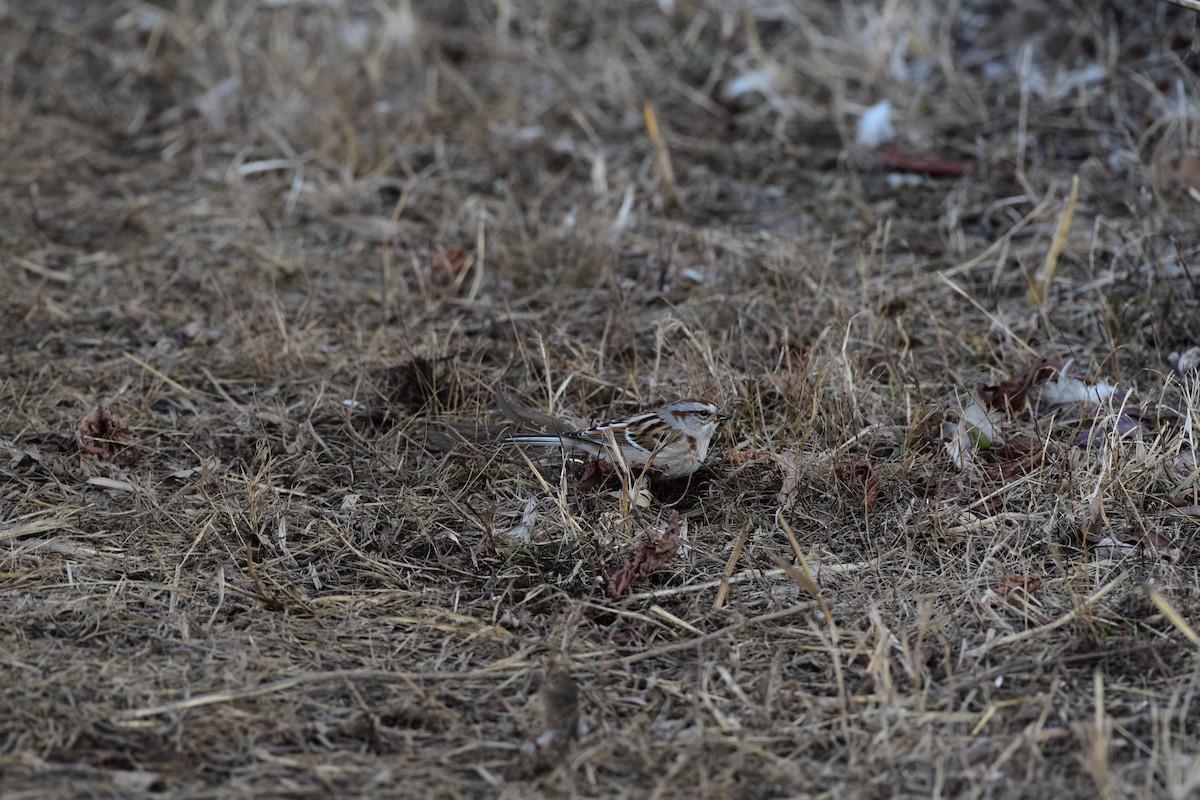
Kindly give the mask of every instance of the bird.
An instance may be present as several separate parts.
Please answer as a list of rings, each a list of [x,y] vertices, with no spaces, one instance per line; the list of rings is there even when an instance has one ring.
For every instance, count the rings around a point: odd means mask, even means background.
[[[701,398],[683,398],[656,409],[645,411],[624,419],[618,419],[580,430],[564,430],[557,433],[508,435],[502,440],[511,444],[550,447],[560,447],[565,451],[581,452],[605,464],[637,474],[643,472],[654,478],[672,480],[690,476],[701,467],[706,458],[711,441],[721,423],[732,418],[711,401]]]

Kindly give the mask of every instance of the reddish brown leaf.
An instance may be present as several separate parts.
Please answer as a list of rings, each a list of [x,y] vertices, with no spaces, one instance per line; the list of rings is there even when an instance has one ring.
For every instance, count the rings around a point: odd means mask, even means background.
[[[1063,366],[1062,362],[1045,357],[1040,357],[1034,362],[995,386],[984,386],[979,389],[978,395],[990,408],[1011,414],[1021,413],[1026,406],[1029,392],[1033,387],[1053,377]]]
[[[1045,456],[1045,450],[1042,442],[1035,438],[1027,436],[1017,436],[1004,443],[991,449],[991,455],[996,458],[996,462],[984,466],[984,472],[992,481],[1007,481],[1013,478],[1030,473],[1042,464]]]
[[[663,535],[658,539],[650,538],[639,545],[634,555],[609,581],[608,592],[613,599],[619,599],[633,583],[645,579],[654,571],[665,565],[674,559],[678,547],[680,531],[678,512],[672,509],[668,518]]]
[[[974,161],[949,159],[922,159],[909,156],[901,152],[893,145],[879,151],[877,155],[879,162],[884,168],[897,171],[920,173],[931,176],[940,177],[956,177],[965,175],[973,171],[975,166]]]
[[[803,460],[794,452],[789,450],[782,453],[753,449],[730,454],[726,459],[727,463],[737,466],[758,462],[765,462],[779,469],[782,476],[781,487],[776,500],[784,510],[790,510],[795,503],[802,485],[803,469]]]
[[[995,481],[1006,482],[1020,476],[1027,475],[1035,470],[1041,463],[1043,459],[1043,454],[1039,451],[1020,458],[985,466],[984,471],[987,476]]]
[[[457,282],[468,265],[468,255],[465,249],[457,245],[451,245],[440,250],[432,255],[429,266],[430,279],[436,286],[447,286]]]
[[[1008,602],[1010,595],[1016,594],[1022,599],[1028,596],[1040,588],[1044,581],[1044,576],[1039,574],[1027,575],[1010,574],[1005,575],[997,585],[995,591],[1000,598]]]
[[[71,444],[73,450],[90,453],[105,461],[124,467],[134,466],[145,458],[147,451],[113,411],[105,407],[99,407],[84,416],[77,426]]]
[[[1043,442],[1036,438],[1025,435],[1016,435],[1006,441],[991,448],[990,453],[996,458],[1001,461],[1027,457],[1036,454],[1042,453],[1044,449]]]
[[[1151,529],[1147,529],[1142,533],[1129,530],[1113,532],[1106,535],[1095,535],[1089,538],[1096,548],[1108,550],[1114,555],[1134,553],[1140,549],[1141,555],[1164,558],[1175,562],[1181,555],[1181,550],[1171,539]]]
[[[864,509],[869,510],[874,504],[880,491],[881,481],[875,474],[870,461],[864,459],[851,462],[841,462],[834,465],[835,474],[847,482],[861,485],[863,490],[863,501]]]
[[[589,457],[583,464],[577,487],[580,492],[588,492],[594,490],[603,485],[617,473],[617,468],[612,463]]]

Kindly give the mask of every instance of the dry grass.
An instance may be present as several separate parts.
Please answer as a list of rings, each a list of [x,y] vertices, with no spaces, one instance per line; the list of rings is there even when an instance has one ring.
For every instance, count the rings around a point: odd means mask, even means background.
[[[330,795],[450,797],[1190,796],[1200,785],[1197,637],[1197,376],[1176,374],[1167,356],[1200,343],[1200,109],[1193,15],[1166,4],[990,2],[819,4],[460,2],[88,3],[0,3],[0,130],[4,357],[0,374],[0,682],[7,721],[0,742],[4,797]],[[549,453],[538,476],[520,454],[487,444],[502,422],[492,392],[501,384],[534,407],[584,421],[689,394],[711,394],[736,414],[708,472],[688,487],[662,487],[639,515],[605,491],[581,493]],[[980,453],[955,467],[941,425],[1039,355],[1066,361],[1134,393],[1146,432],[1085,447],[1062,417],[1003,418],[1004,438],[1035,443],[1016,455]],[[899,182],[853,141],[858,117],[881,98],[892,100],[898,150],[915,158],[973,161],[969,176]],[[606,581],[675,508],[682,516],[680,556],[620,601],[606,596]],[[72,444],[81,418],[109,406],[147,450],[125,467]],[[727,97],[732,80],[756,74],[764,90]],[[1120,536],[1136,545],[1115,554],[1098,542]]]

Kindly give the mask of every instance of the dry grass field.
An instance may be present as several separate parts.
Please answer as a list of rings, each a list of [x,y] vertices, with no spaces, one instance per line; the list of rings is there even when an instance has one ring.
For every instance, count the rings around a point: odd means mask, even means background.
[[[267,0],[255,2],[0,2],[0,792],[4,798],[130,797],[711,798],[844,797],[1194,797],[1200,789],[1200,372],[1200,42],[1195,13],[1164,2],[1065,0],[867,2]],[[702,472],[683,482],[582,481],[579,462],[497,441],[511,429],[497,390],[523,406],[582,426],[690,395],[710,396],[731,413]]]

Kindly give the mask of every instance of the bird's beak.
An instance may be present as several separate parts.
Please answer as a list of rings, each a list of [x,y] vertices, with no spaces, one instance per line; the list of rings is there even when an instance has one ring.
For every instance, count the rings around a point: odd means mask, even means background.
[[[726,412],[718,411],[716,414],[717,419],[721,421],[726,421],[732,418],[732,415]]]

